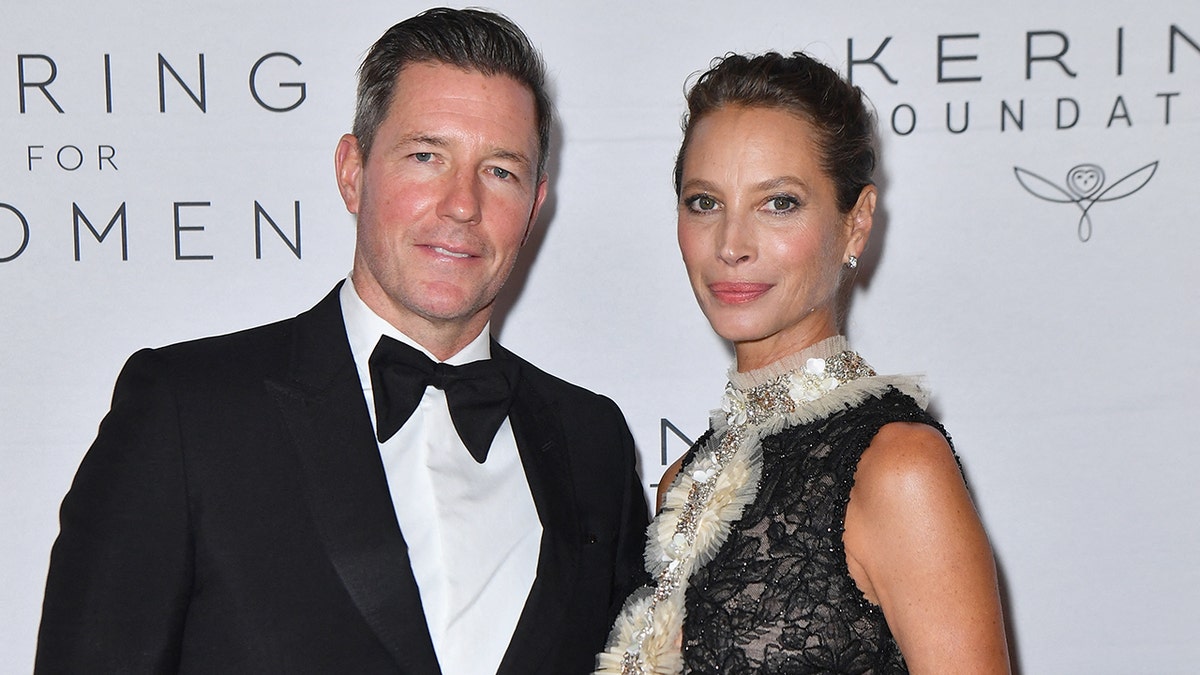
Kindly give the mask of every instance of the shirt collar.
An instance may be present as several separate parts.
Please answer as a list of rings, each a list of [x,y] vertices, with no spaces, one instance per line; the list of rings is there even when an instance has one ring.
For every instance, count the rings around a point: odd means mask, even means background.
[[[365,384],[370,382],[368,360],[381,336],[385,335],[416,348],[434,361],[438,361],[428,350],[375,313],[360,297],[354,287],[352,280],[348,277],[340,290],[340,301],[347,334],[360,377]],[[490,322],[484,326],[479,335],[461,350],[444,361],[452,366],[490,358]]]

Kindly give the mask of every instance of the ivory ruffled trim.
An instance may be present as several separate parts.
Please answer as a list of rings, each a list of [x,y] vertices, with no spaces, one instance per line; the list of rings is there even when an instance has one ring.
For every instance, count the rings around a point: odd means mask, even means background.
[[[661,583],[667,573],[679,582],[666,596],[659,595],[663,588],[643,587],[629,597],[616,620],[605,650],[598,657],[596,673],[610,675],[674,675],[682,671],[682,626],[685,613],[684,601],[688,579],[694,571],[711,561],[727,539],[732,526],[756,497],[761,476],[762,462],[760,436],[755,433],[746,434],[733,454],[716,475],[712,493],[695,521],[695,536],[690,548],[684,555],[672,554],[668,551],[679,532],[680,519],[685,513],[689,495],[705,470],[702,465],[711,460],[724,433],[714,433],[693,462],[680,471],[665,498],[663,508],[648,529],[645,556],[646,570]],[[629,664],[632,657],[637,665]]]

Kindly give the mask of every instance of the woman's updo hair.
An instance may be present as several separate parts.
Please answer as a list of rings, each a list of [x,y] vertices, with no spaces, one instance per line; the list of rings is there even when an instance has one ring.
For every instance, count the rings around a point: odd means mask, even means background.
[[[876,161],[874,142],[874,117],[866,107],[861,89],[846,82],[833,69],[801,52],[786,57],[774,51],[755,56],[729,54],[714,60],[709,70],[700,76],[687,93],[688,110],[683,119],[684,138],[675,164],[674,183],[677,196],[681,191],[682,167],[694,124],[708,114],[726,106],[779,109],[793,114],[809,123],[816,132],[823,168],[836,187],[838,207],[845,214],[855,205],[862,189],[871,184]]]

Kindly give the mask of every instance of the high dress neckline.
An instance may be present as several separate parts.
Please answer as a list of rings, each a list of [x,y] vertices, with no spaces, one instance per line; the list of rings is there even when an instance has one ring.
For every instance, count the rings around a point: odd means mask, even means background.
[[[855,352],[849,349],[846,336],[835,335],[755,370],[739,372],[735,360],[729,371],[721,408],[726,426],[735,427],[768,422],[771,417],[793,413],[818,400],[845,383],[859,378],[875,376],[875,371]],[[714,411],[714,430],[719,422],[717,411]]]
[[[650,526],[645,554],[646,568],[655,583],[630,595],[615,624],[605,651],[599,655],[597,673],[631,675],[659,675],[682,672],[681,641],[685,594],[691,574],[712,560],[727,539],[733,525],[757,496],[762,469],[761,440],[787,427],[819,420],[893,387],[905,391],[922,403],[925,398],[913,377],[880,377],[857,353],[849,349],[845,336],[835,335],[756,370],[737,372],[736,361],[730,369],[721,407],[713,411],[710,420],[712,431],[689,463],[682,467],[667,493],[661,510]]]

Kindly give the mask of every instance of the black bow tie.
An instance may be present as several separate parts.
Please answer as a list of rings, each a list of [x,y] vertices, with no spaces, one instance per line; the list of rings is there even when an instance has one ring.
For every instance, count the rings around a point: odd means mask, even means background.
[[[493,439],[508,414],[519,369],[516,361],[491,359],[476,361],[459,366],[435,362],[413,347],[383,335],[368,359],[376,412],[377,438],[382,443],[394,435],[417,408],[427,386],[431,385],[445,392],[453,424],[460,438],[477,462],[484,462]]]

